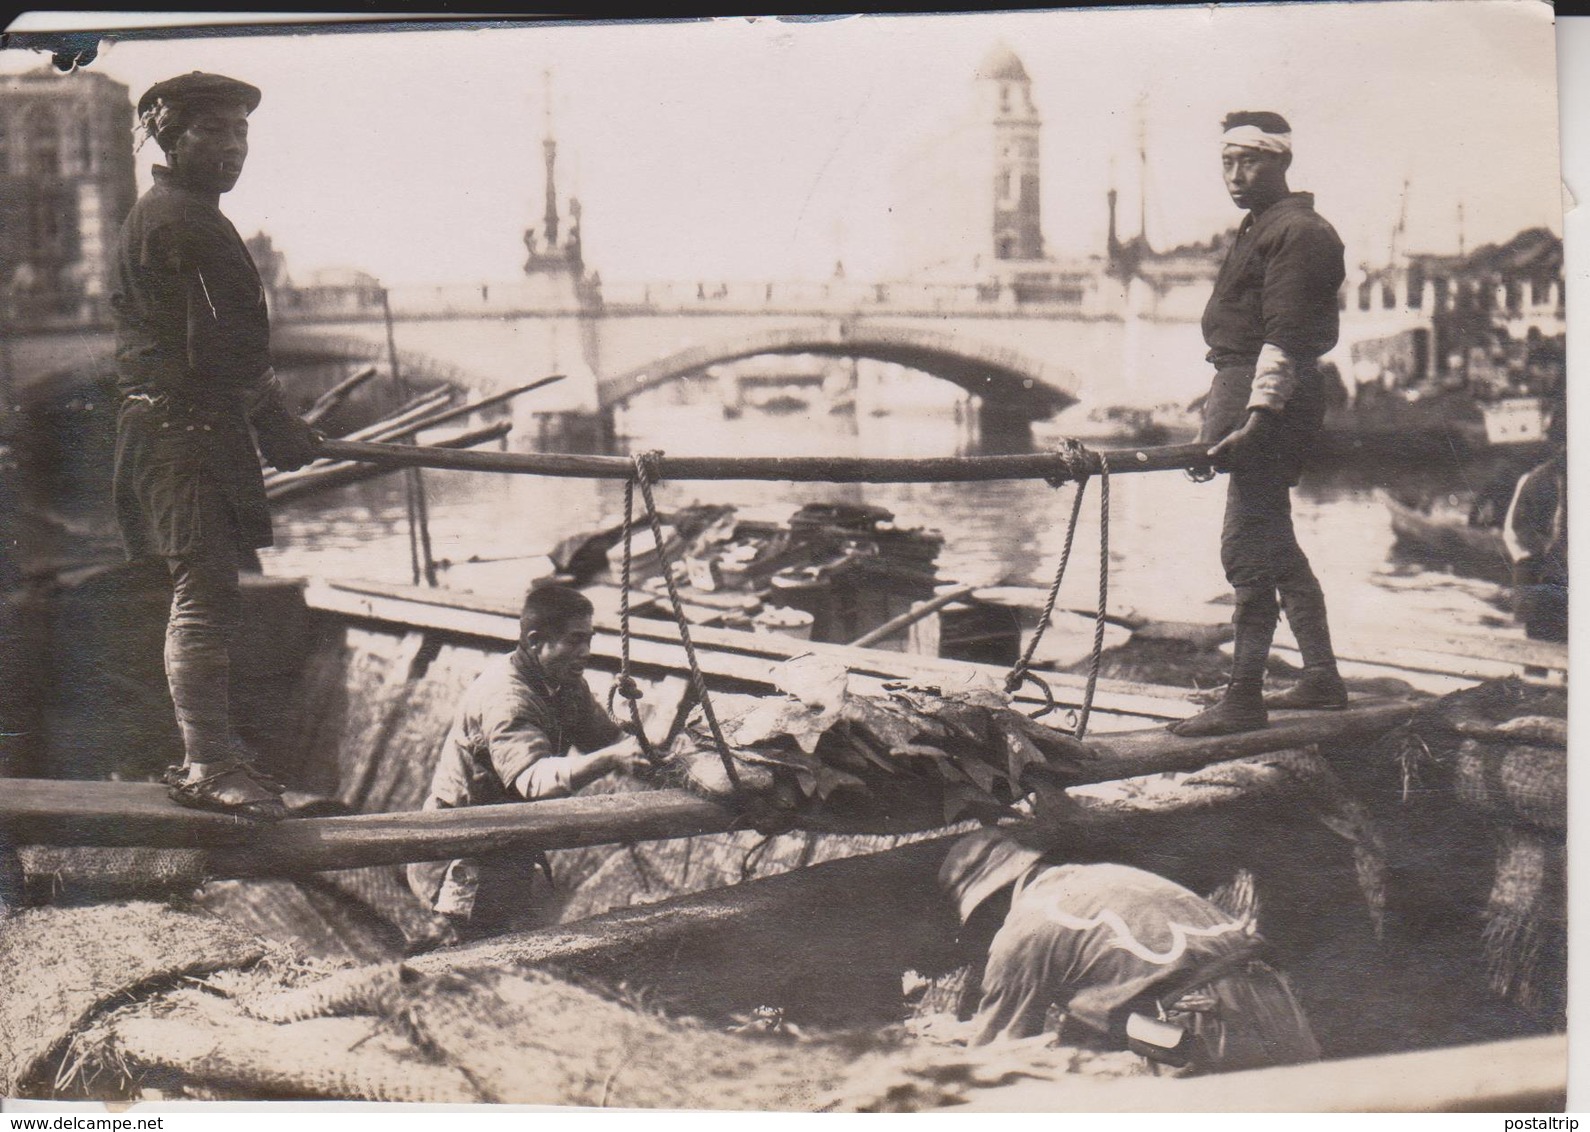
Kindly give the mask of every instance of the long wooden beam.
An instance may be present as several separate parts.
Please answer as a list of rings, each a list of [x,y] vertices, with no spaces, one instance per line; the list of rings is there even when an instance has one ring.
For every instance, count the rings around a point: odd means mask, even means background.
[[[1162,728],[1090,735],[1085,742],[1099,756],[1096,762],[1089,763],[1075,783],[1112,781],[1147,774],[1196,769],[1214,762],[1316,745],[1336,746],[1365,742],[1412,721],[1421,713],[1421,705],[1404,700],[1382,699],[1361,701],[1341,710],[1274,713],[1268,728],[1226,736],[1184,738]]]
[[[1057,453],[964,457],[917,458],[813,457],[658,457],[652,471],[661,480],[760,480],[841,483],[970,482],[998,480],[1043,479],[1059,482],[1100,473],[1104,456],[1112,474],[1207,467],[1207,445],[1194,444],[1088,452],[1075,463]],[[636,474],[632,460],[620,457],[570,454],[418,451],[408,446],[356,441],[325,441],[320,450],[327,457],[393,465],[572,478],[631,479]]]
[[[661,840],[729,830],[739,819],[732,811],[683,791],[663,790],[454,809],[295,819],[269,825],[180,807],[168,800],[164,786],[150,783],[0,779],[0,829],[12,844],[209,849],[211,875],[279,875],[488,853],[517,845],[556,849],[641,840]]]
[[[9,779],[0,793],[0,828],[12,844],[128,846],[211,849],[210,873],[227,876],[283,875],[490,853],[512,847],[556,849],[633,841],[662,840],[730,830],[744,823],[734,811],[680,790],[662,790],[444,810],[297,819],[266,826],[178,807],[167,800],[164,788],[155,784]],[[1409,721],[1417,710],[1412,704],[1383,702],[1335,713],[1300,713],[1259,732],[1207,739],[1182,739],[1160,729],[1103,736],[1089,743],[1099,756],[1068,778],[1074,784],[1104,782],[1142,774],[1198,768],[1217,761],[1323,743],[1338,744],[1368,739]]]
[[[863,680],[873,677],[927,681],[978,673],[998,683],[1005,670],[989,665],[735,630],[692,626],[691,633],[707,675],[768,685],[774,666],[804,653],[833,658]],[[345,615],[508,642],[517,641],[517,608],[511,603],[477,595],[374,582],[316,581],[305,587],[305,599],[310,608]],[[1094,703],[1097,712],[1151,719],[1182,719],[1195,711],[1184,690],[1101,678]],[[632,618],[632,654],[637,664],[681,669],[685,662],[677,628],[671,621]],[[1062,704],[1080,701],[1086,678],[1070,674],[1043,672],[1042,676]],[[592,650],[600,655],[617,656],[617,622],[599,609],[598,634]],[[1041,698],[1023,688],[1015,698],[1030,707],[1042,703]]]

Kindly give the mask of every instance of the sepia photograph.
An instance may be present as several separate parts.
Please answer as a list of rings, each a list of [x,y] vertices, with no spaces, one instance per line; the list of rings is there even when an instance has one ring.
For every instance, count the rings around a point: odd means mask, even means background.
[[[0,1097],[11,1105],[341,1102],[758,1112],[1563,1112],[1568,1102],[1568,438],[1564,220],[1554,11],[1538,0],[1380,1],[617,21],[380,19],[21,18],[0,48]]]

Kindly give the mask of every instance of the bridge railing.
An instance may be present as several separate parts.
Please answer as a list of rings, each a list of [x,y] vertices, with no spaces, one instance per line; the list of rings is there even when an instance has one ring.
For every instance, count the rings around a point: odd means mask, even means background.
[[[396,317],[467,317],[521,313],[578,314],[600,309],[666,314],[723,311],[853,313],[871,310],[949,312],[1074,311],[1085,307],[1092,296],[1086,284],[1063,282],[1057,285],[978,283],[826,281],[582,281],[565,289],[550,289],[544,280],[394,287],[386,293]],[[274,313],[286,320],[380,317],[381,289],[352,284],[278,289],[273,295]]]

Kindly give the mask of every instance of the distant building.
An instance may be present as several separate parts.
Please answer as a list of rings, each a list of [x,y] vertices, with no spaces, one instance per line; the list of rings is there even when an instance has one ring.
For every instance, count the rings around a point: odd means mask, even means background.
[[[119,227],[136,199],[132,135],[133,111],[128,88],[100,73],[80,71],[63,74],[48,67],[19,75],[0,76],[0,310],[8,319],[94,321],[107,317],[106,295]]]
[[[1030,76],[1021,60],[1010,47],[1000,43],[990,50],[973,74],[968,112],[960,119],[907,152],[895,172],[897,263],[900,276],[921,283],[975,284],[982,299],[1008,305],[1028,303],[1058,304],[1089,312],[1119,305],[1120,286],[1107,276],[1102,256],[1062,259],[1049,255],[1042,223],[1040,163],[1042,123]]]
[[[245,240],[245,245],[261,277],[262,282],[268,292],[291,284],[287,271],[285,254],[275,248],[272,237],[262,230]]]
[[[1041,117],[1033,98],[1031,79],[1018,56],[1002,43],[988,53],[973,76],[971,103],[963,118],[923,142],[905,156],[896,172],[896,205],[901,265],[906,276],[963,279],[974,273],[995,276],[1009,272],[1001,270],[1017,263],[1043,261],[1044,249],[1040,200],[1039,156]]]
[[[1390,265],[1359,268],[1342,294],[1344,337],[1354,330],[1353,381],[1407,386],[1435,380],[1453,386],[1464,383],[1537,387],[1554,386],[1561,377],[1566,319],[1563,283],[1563,241],[1546,228],[1530,228],[1501,244],[1487,245],[1463,255],[1402,254]]]

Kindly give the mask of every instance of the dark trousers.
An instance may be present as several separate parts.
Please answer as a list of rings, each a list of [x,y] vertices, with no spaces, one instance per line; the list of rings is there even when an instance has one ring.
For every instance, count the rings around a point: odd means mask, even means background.
[[[1291,480],[1273,467],[1262,465],[1251,468],[1239,468],[1230,473],[1221,539],[1221,562],[1237,598],[1234,619],[1275,625],[1281,602],[1291,611],[1301,603],[1323,603],[1323,592],[1296,537],[1290,507]]]
[[[1264,449],[1250,454],[1230,472],[1221,540],[1221,562],[1235,595],[1234,621],[1239,633],[1232,680],[1261,681],[1273,631],[1283,605],[1297,635],[1305,664],[1321,664],[1333,661],[1325,619],[1323,592],[1296,537],[1290,507],[1290,489],[1295,486],[1324,421],[1325,403],[1318,370],[1301,372],[1297,389],[1281,413],[1274,441]],[[1200,442],[1213,445],[1245,423],[1254,370],[1251,361],[1219,366],[1206,399]]]
[[[214,763],[231,755],[230,718],[230,646],[241,614],[240,565],[236,525],[220,491],[202,493],[213,498],[200,500],[203,529],[192,554],[166,558],[173,585],[173,598],[166,631],[164,654],[165,670],[188,762]]]

